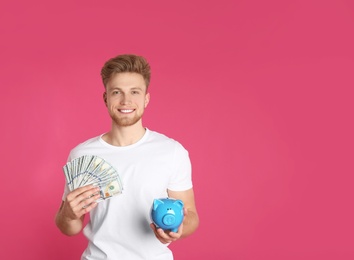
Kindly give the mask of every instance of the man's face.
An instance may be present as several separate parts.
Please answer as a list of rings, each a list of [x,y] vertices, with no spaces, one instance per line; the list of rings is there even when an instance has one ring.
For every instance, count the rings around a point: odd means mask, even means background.
[[[104,94],[104,99],[110,115],[114,123],[119,126],[131,126],[141,121],[142,116],[146,107],[149,102],[150,97],[149,93],[146,93],[146,85],[143,76],[137,73],[132,73],[127,72],[123,73],[119,73],[113,76],[106,85],[106,91]]]

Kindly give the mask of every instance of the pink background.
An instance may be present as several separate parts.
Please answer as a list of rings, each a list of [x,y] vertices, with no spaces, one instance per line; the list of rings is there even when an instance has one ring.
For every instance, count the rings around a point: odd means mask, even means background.
[[[354,5],[352,0],[312,1],[307,0],[291,1],[278,0],[262,1],[91,1],[0,1],[1,108],[1,184],[1,259],[39,259],[64,260],[78,259],[87,243],[83,236],[65,237],[55,228],[54,217],[60,203],[64,184],[63,167],[70,149],[80,142],[110,129],[110,120],[101,97],[103,90],[99,73],[104,62],[112,56],[123,53],[137,53],[145,56],[152,65],[151,101],[145,115],[144,125],[179,140],[190,152],[197,204],[201,221],[200,227],[194,235],[171,245],[176,259],[354,259],[353,165]]]

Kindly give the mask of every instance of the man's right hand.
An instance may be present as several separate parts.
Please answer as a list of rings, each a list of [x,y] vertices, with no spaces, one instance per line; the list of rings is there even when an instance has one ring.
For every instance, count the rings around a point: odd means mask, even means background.
[[[65,217],[73,220],[78,219],[82,216],[90,211],[97,206],[96,200],[100,198],[99,189],[100,188],[90,185],[81,187],[74,190],[68,194],[65,201],[62,209],[62,213]]]
[[[62,203],[59,211],[56,216],[56,224],[63,233],[67,235],[74,235],[80,232],[83,226],[83,222],[85,214],[89,212],[98,205],[97,204],[96,200],[100,198],[99,188],[92,185],[82,187],[78,188],[69,193],[66,198]]]

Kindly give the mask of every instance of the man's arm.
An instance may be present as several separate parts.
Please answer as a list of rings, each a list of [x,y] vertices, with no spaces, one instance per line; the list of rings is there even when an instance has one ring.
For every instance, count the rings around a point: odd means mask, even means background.
[[[161,229],[156,227],[153,223],[150,225],[154,232],[156,236],[163,244],[170,243],[178,239],[186,237],[192,234],[196,230],[199,225],[199,218],[195,204],[194,193],[193,188],[185,191],[174,191],[168,190],[168,194],[170,198],[182,200],[184,204],[184,218],[183,222],[179,228],[177,233],[171,232],[165,232]]]
[[[99,192],[99,188],[91,186],[87,186],[76,189],[68,194],[65,201],[62,201],[59,211],[56,215],[55,220],[57,226],[61,231],[63,233],[69,236],[76,235],[81,231],[83,227],[83,223],[85,214],[89,212],[97,206],[96,200],[100,197]]]
[[[183,222],[183,231],[181,237],[181,238],[186,237],[190,235],[196,230],[199,225],[199,218],[196,207],[195,202],[194,193],[193,189],[188,189],[190,190],[182,191],[174,191],[168,190],[168,194],[170,198],[178,199],[183,201],[184,205],[184,210],[185,214]]]

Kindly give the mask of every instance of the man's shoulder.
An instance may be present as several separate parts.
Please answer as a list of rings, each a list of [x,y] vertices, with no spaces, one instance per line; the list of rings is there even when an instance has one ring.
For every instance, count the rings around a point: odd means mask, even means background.
[[[181,143],[173,138],[169,137],[166,135],[155,131],[149,130],[149,137],[150,141],[152,141],[156,144],[171,146],[175,147],[176,148],[184,149],[184,148]]]
[[[97,136],[96,136],[86,140],[86,141],[79,143],[74,149],[85,147],[95,146],[99,144],[99,140],[101,135]]]
[[[100,136],[95,136],[95,137],[88,139],[85,141],[80,143],[71,150],[71,157],[73,157],[82,156],[79,154],[83,153],[86,153],[87,151],[94,150],[100,147]]]
[[[162,133],[155,131],[149,130],[149,139],[155,141],[165,142],[169,143],[173,143],[177,142],[176,140]]]

